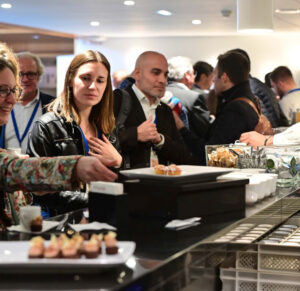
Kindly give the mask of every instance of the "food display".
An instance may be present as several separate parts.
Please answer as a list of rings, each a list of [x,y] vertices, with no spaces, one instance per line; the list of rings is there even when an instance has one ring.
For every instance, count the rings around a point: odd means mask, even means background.
[[[234,153],[229,150],[229,148],[221,147],[220,147],[208,154],[208,166],[216,166],[221,167],[236,168],[237,166],[237,160],[238,156]],[[234,150],[239,154],[244,154],[243,150],[239,149]]]
[[[84,256],[88,259],[96,258],[101,254],[111,255],[118,254],[119,247],[116,238],[116,233],[112,232],[109,232],[104,236],[105,248],[102,248],[103,234],[93,234],[88,241],[84,241],[84,237],[79,234],[75,234],[72,238],[68,238],[65,234],[61,234],[58,238],[54,233],[51,237],[50,241],[47,245],[44,239],[39,236],[32,238],[30,242],[30,247],[28,253],[28,257],[32,259],[42,258],[53,259],[61,258],[68,259],[76,259]]]
[[[159,164],[154,167],[154,170],[155,174],[161,175],[176,176],[180,175],[182,171],[181,170],[177,165],[173,164],[166,166]]]
[[[231,144],[225,145],[208,145],[205,147],[206,151],[206,160],[207,166],[221,167],[234,168],[239,168],[239,159],[241,161],[251,157],[252,151],[252,147],[243,145]]]

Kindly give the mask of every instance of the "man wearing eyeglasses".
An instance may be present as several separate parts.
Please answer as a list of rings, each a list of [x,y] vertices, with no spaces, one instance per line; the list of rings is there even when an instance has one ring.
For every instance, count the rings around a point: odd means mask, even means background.
[[[0,138],[0,146],[3,148],[21,148],[23,154],[26,153],[28,137],[34,123],[40,116],[46,112],[45,106],[51,102],[55,97],[49,95],[41,92],[37,86],[44,71],[44,67],[39,57],[29,52],[25,52],[17,54],[20,70],[20,80],[22,91],[19,101],[14,107],[13,111],[12,111],[7,124],[1,131]]]

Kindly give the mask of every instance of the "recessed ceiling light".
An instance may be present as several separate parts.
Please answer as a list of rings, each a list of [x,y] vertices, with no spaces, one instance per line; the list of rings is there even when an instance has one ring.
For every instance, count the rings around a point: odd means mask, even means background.
[[[300,10],[298,9],[277,9],[276,8],[275,13],[282,14],[299,14],[300,12]]]
[[[38,38],[39,40],[39,35],[33,35],[33,39],[37,40]]]
[[[202,21],[198,19],[194,19],[193,21],[192,19],[192,24],[197,25],[199,25],[203,22]]]
[[[129,6],[135,5],[135,1],[129,0],[127,0],[123,2],[124,5]]]
[[[90,25],[95,27],[100,25],[100,22],[98,21],[92,21],[91,20]]]
[[[165,10],[158,10],[157,13],[158,14],[165,16],[169,16],[173,14],[169,11]]]
[[[8,9],[9,9],[13,6],[11,4],[7,3],[3,3],[2,5],[1,3],[1,8]]]

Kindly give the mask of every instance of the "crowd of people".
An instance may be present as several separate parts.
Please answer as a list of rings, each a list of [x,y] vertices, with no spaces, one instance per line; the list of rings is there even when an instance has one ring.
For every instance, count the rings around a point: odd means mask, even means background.
[[[218,56],[216,68],[203,61],[198,61],[193,65],[188,57],[179,56],[168,59],[162,54],[155,51],[146,51],[137,57],[134,69],[130,75],[123,71],[111,73],[109,61],[104,55],[97,51],[87,50],[75,56],[68,68],[62,93],[56,97],[45,94],[39,90],[38,84],[43,72],[43,66],[38,56],[30,53],[14,54],[5,44],[0,43],[0,179],[1,225],[7,225],[18,222],[18,211],[20,206],[30,203],[36,203],[47,209],[51,216],[87,206],[87,197],[84,192],[79,192],[83,184],[92,181],[115,181],[119,169],[152,167],[158,164],[186,164],[203,165],[205,161],[205,144],[228,144],[238,140],[254,146],[276,144],[299,144],[297,116],[300,106],[299,91],[291,72],[287,67],[280,66],[268,75],[273,90],[250,74],[250,59],[247,53],[240,49],[233,49]],[[259,130],[262,114],[270,121],[270,127],[291,126],[283,132],[275,135]],[[4,149],[21,148],[23,154],[29,155],[22,158],[10,154]],[[276,93],[280,98],[278,103]]]

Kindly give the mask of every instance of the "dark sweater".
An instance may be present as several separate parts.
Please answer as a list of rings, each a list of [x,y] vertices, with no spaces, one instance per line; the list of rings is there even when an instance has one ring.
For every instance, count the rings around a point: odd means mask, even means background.
[[[225,91],[219,96],[216,119],[210,128],[207,136],[203,138],[198,138],[191,133],[188,129],[182,128],[180,131],[191,152],[200,158],[201,164],[205,164],[205,145],[227,144],[232,143],[239,139],[240,136],[243,132],[252,131],[258,122],[258,118],[257,114],[252,107],[242,100],[234,101],[236,98],[245,97],[249,99],[255,103],[254,96],[250,90],[249,81],[240,83]]]

